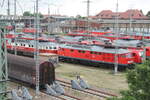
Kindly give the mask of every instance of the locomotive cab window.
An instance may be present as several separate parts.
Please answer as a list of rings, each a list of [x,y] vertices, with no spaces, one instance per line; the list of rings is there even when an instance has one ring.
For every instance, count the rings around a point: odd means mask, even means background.
[[[131,55],[136,56],[136,54],[134,53]]]
[[[148,47],[147,49],[146,47],[146,51],[149,51]]]

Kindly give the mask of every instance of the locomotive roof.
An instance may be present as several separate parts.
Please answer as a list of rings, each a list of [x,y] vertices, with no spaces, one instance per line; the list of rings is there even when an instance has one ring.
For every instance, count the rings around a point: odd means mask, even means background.
[[[48,46],[53,45],[51,46],[57,45],[59,44],[52,42],[39,42],[39,46]],[[35,43],[35,41],[33,40],[20,40],[17,42],[22,43],[24,43],[34,45]]]
[[[65,44],[60,46],[63,48],[74,49],[80,50],[91,51],[98,52],[111,53],[116,53],[116,49],[114,48],[108,48],[100,46],[88,45],[75,45],[69,44]],[[128,53],[131,52],[125,49],[117,49],[117,54],[121,54]]]
[[[122,46],[130,46],[134,47],[141,46],[143,45],[142,41],[138,40],[114,40],[113,45]]]
[[[130,35],[143,36],[150,36],[150,34],[146,33],[130,33]]]

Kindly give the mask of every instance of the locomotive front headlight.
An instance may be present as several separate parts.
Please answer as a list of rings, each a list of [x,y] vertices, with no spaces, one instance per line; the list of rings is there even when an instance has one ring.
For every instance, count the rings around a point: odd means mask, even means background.
[[[128,63],[133,63],[133,61],[128,61]]]

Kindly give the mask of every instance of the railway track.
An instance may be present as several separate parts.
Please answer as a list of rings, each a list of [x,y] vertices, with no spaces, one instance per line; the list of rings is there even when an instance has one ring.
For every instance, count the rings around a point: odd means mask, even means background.
[[[84,90],[77,90],[77,91],[83,92],[83,93],[87,93],[87,94],[94,95],[94,96],[97,96],[101,98],[108,98],[108,97],[117,97],[117,95],[111,93],[105,92],[101,90],[92,89],[92,88],[84,89]],[[60,82],[61,85],[65,87],[68,87],[68,88],[73,88],[71,87],[71,83],[70,82],[64,81],[64,80],[56,79],[58,82]],[[75,90],[76,90],[76,89]]]
[[[61,95],[58,96],[54,95],[47,94],[45,90],[44,92],[43,89],[41,92],[46,94],[47,95],[54,97],[61,100],[82,100],[78,98],[71,95],[65,93]]]
[[[55,98],[59,100],[81,100],[81,99],[73,96],[69,94],[63,93],[65,94],[57,96],[53,95],[47,94],[45,89],[41,89],[43,90],[40,90],[40,92],[45,94],[45,95],[49,97],[50,96]],[[31,86],[29,84],[21,82],[14,80],[9,81],[17,84],[20,86],[21,85],[22,86],[29,87],[30,89]],[[16,87],[17,87],[17,86],[16,85]],[[32,89],[33,89],[33,88],[32,87]]]

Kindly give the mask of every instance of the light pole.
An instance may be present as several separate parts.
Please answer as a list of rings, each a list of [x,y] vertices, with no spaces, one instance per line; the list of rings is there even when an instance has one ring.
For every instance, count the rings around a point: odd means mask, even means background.
[[[114,70],[114,74],[117,74],[118,70],[118,53],[117,55],[118,51],[118,46],[116,44],[115,49],[115,59]],[[118,38],[119,33],[118,29],[119,25],[118,24],[118,0],[117,0],[116,9],[116,19],[115,17],[116,25],[116,30],[117,40]]]

